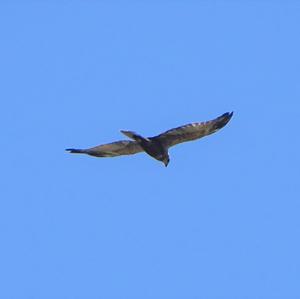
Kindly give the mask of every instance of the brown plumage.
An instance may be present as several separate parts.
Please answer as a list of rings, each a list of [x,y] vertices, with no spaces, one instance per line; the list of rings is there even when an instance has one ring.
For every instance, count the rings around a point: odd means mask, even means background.
[[[169,130],[157,136],[145,138],[132,131],[120,131],[125,135],[134,140],[123,140],[94,147],[86,149],[65,149],[71,153],[81,153],[99,157],[113,157],[123,155],[131,155],[144,151],[154,158],[162,162],[167,166],[169,162],[169,157],[168,150],[170,147],[180,143],[195,140],[214,133],[226,125],[232,117],[233,112],[229,113],[226,113],[215,119],[209,121],[197,123],[192,123]]]

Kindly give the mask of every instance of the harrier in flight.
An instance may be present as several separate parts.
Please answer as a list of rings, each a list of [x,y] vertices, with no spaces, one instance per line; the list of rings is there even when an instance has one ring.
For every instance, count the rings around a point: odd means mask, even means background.
[[[193,123],[174,128],[154,137],[144,137],[132,131],[127,131],[121,130],[121,132],[132,140],[122,140],[86,149],[75,149],[71,148],[65,149],[71,153],[77,153],[86,154],[97,157],[113,157],[123,155],[132,155],[141,152],[145,152],[159,161],[163,162],[166,167],[169,162],[169,158],[168,149],[177,144],[198,139],[216,132],[227,124],[230,120],[234,112],[229,113],[227,112],[213,120],[197,123]]]

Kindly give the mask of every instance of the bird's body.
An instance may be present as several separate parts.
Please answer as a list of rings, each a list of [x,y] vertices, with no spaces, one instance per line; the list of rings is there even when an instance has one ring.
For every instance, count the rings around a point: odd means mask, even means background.
[[[232,113],[226,113],[215,119],[210,121],[198,123],[194,123],[175,128],[153,137],[146,138],[132,131],[120,131],[132,140],[123,140],[90,148],[86,149],[68,149],[66,150],[72,153],[81,153],[99,157],[111,157],[123,155],[132,155],[141,152],[145,152],[154,158],[162,162],[167,166],[169,162],[169,158],[168,149],[173,146],[179,143],[195,140],[211,134],[217,131],[226,125],[234,114]]]

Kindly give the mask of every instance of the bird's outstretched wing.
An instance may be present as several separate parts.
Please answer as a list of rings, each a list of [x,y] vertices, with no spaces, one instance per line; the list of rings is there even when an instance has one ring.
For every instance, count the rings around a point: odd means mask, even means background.
[[[133,141],[125,140],[121,140],[123,141],[119,141],[98,146],[86,149],[65,149],[71,153],[80,153],[98,157],[113,157],[123,155],[130,155],[138,153],[143,151],[143,150],[137,142]]]
[[[154,138],[159,140],[166,148],[170,147],[180,143],[195,140],[211,134],[217,131],[223,127],[228,123],[232,116],[234,112],[228,113],[228,112],[215,119],[209,121],[197,123],[193,123],[178,127],[167,131],[159,135],[154,137]]]

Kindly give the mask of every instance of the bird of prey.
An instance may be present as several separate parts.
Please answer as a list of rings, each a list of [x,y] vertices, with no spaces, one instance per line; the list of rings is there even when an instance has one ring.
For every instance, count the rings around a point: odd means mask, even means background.
[[[132,131],[127,131],[121,130],[121,132],[132,140],[123,140],[101,145],[86,149],[76,149],[70,148],[65,150],[71,153],[77,153],[86,154],[97,157],[113,157],[123,155],[132,155],[141,152],[145,152],[152,157],[162,162],[167,166],[169,162],[169,158],[168,149],[177,144],[198,139],[216,132],[227,124],[230,120],[233,114],[228,112],[210,121],[193,123],[171,129],[154,137],[144,137]]]

